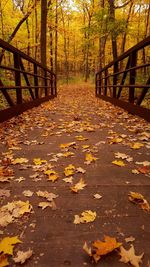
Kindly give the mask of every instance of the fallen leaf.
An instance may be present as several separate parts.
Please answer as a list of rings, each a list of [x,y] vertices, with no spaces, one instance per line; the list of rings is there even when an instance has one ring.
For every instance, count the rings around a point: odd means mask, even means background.
[[[17,252],[17,256],[13,258],[14,262],[17,263],[21,263],[22,264],[33,255],[33,252],[30,248],[29,250],[25,252],[23,251],[19,251]]]
[[[51,203],[49,202],[40,202],[38,205],[38,207],[42,208],[42,210],[48,207],[52,207]]]
[[[127,159],[129,156],[123,153],[118,152],[116,153],[115,154],[115,158]]]
[[[128,242],[132,242],[136,240],[135,239],[133,236],[129,236],[131,237],[125,238],[126,243],[127,242],[128,244]]]
[[[75,171],[75,167],[71,164],[65,168],[64,173],[66,177],[73,175]]]
[[[57,173],[53,170],[48,170],[44,172],[47,176],[48,174],[48,180],[53,181],[51,182],[56,182],[54,181],[58,180],[59,177]]]
[[[77,215],[75,215],[74,224],[85,223],[93,222],[96,218],[96,212],[94,212],[90,210],[85,210],[87,211],[83,211],[81,214],[81,216]]]
[[[15,219],[20,218],[23,214],[32,212],[31,211],[32,209],[31,203],[30,205],[29,201],[24,202],[19,200],[20,201],[15,201],[8,203],[8,204],[1,207],[0,210],[1,217],[0,218],[0,225],[3,227],[7,226],[8,224],[13,222]]]
[[[96,240],[98,241],[93,242],[92,246],[94,247],[90,248],[88,247],[86,241],[83,247],[83,249],[89,256],[93,258],[96,263],[100,260],[103,255],[106,255],[112,252],[113,251],[117,248],[118,248],[123,244],[117,242],[116,238],[113,238],[108,236],[104,236],[104,241]]]
[[[111,252],[122,245],[122,243],[118,243],[116,239],[117,238],[113,238],[109,236],[104,236],[104,241],[105,242],[101,241],[98,240],[93,243],[93,247],[96,248],[96,254],[100,256],[105,255]]]
[[[9,265],[9,263],[6,255],[2,254],[0,256],[0,267],[4,267]]]
[[[99,194],[97,193],[93,195],[95,199],[101,199],[103,197]]]
[[[75,138],[79,141],[84,141],[89,139],[87,138],[86,138],[81,135],[79,136],[75,136]]]
[[[140,173],[137,169],[133,169],[132,172],[134,174],[139,174]]]
[[[112,163],[118,166],[121,166],[119,167],[125,166],[125,163],[124,162],[120,160],[121,161],[118,160],[114,160],[116,161],[112,161]]]
[[[115,144],[120,143],[124,140],[121,138],[111,138],[113,139],[109,140],[109,144]]]
[[[52,200],[56,198],[59,196],[53,193],[50,193],[46,191],[40,191],[40,190],[36,192],[37,196],[45,198],[49,201],[51,201],[49,202],[54,201]]]
[[[133,266],[136,267],[140,267],[140,265],[138,264],[142,263],[142,260],[144,253],[140,254],[142,255],[136,256],[135,254],[135,250],[133,245],[132,244],[129,250],[126,250],[122,245],[120,248],[120,253],[119,253],[121,257],[120,261],[125,263],[129,263]]]
[[[12,159],[12,163],[13,165],[27,163],[28,161],[28,159],[26,158],[17,158],[13,160]]]
[[[13,255],[13,249],[15,244],[21,243],[23,242],[19,240],[18,237],[19,236],[15,236],[13,237],[7,237],[3,238],[1,242],[0,243],[0,253],[2,253],[3,251],[4,254]]]
[[[10,195],[10,190],[8,190],[0,189],[0,197],[9,197]]]
[[[142,194],[135,192],[131,192],[127,195],[129,196],[129,200],[135,204],[137,204],[144,210],[150,212],[150,205],[147,200],[146,200]]]
[[[92,255],[92,250],[90,246],[90,248],[88,247],[86,241],[83,246],[83,250],[91,257]]]
[[[144,161],[142,162],[135,162],[135,164],[146,166],[150,166],[150,162],[148,161]]]
[[[74,153],[69,151],[62,154],[64,155],[62,156],[67,157],[75,155],[74,154]]]
[[[14,178],[14,171],[11,169],[7,167],[0,167],[0,182],[8,182]]]
[[[76,193],[80,190],[83,190],[86,185],[82,177],[79,182],[73,186],[71,188],[72,191]]]
[[[97,160],[96,156],[95,158],[91,153],[86,153],[85,160],[87,161],[85,163],[88,165],[93,162]]]
[[[68,183],[72,183],[73,181],[73,177],[71,176],[68,178],[61,179],[65,182]]]
[[[60,144],[60,148],[64,149],[67,148],[74,146],[73,147],[76,145],[76,142],[69,142],[71,143]]]
[[[27,197],[31,197],[34,193],[32,191],[28,190],[24,190],[23,193],[23,195]]]
[[[83,149],[87,149],[91,146],[87,145],[82,145],[82,146]]]
[[[25,180],[25,178],[24,177],[20,177],[14,180],[17,181],[19,183]]]
[[[131,146],[130,147],[133,149],[139,149],[144,146],[142,143],[137,142],[129,145]]]
[[[33,161],[35,165],[41,165],[47,163],[47,160],[45,160],[38,158],[34,158]]]
[[[79,167],[76,169],[76,172],[85,174],[84,173],[87,171],[83,169],[84,168]]]
[[[138,167],[138,171],[143,174],[146,174],[150,172],[150,168],[149,170],[148,166],[144,166],[139,168]]]

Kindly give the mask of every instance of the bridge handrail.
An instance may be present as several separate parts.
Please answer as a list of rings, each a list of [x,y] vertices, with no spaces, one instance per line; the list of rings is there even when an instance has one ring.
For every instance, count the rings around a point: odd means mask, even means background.
[[[138,65],[137,60],[138,52],[143,49],[150,45],[150,36],[149,36],[128,50],[117,58],[116,60],[112,61],[103,68],[96,73],[96,80],[95,78],[96,86],[96,96],[113,103],[125,109],[134,114],[136,114],[150,120],[150,110],[146,108],[140,106],[146,95],[150,87],[150,77],[148,72],[146,72],[147,68],[150,67],[150,61],[146,62],[143,64]],[[136,83],[136,70],[145,70],[146,74],[145,76],[147,79],[144,84]],[[126,88],[126,93],[128,93],[128,102],[121,99],[122,88]],[[135,97],[135,88],[141,88],[140,95]],[[127,60],[125,63],[124,69],[122,69],[123,64],[123,60]],[[111,74],[109,72],[111,67]],[[128,77],[128,83],[126,81]],[[126,76],[129,74],[129,77]],[[109,93],[108,91],[109,88]]]
[[[45,70],[46,70],[52,74],[55,75],[54,73],[50,71],[47,67],[43,66],[42,64],[26,54],[15,47],[6,42],[0,38],[0,47],[3,48],[3,49],[13,53],[19,54],[21,57],[22,58],[26,60],[31,62],[31,63],[35,64]]]
[[[4,98],[6,103],[11,107],[0,110],[0,123],[12,117],[21,113],[29,108],[36,106],[45,101],[56,96],[57,95],[56,80],[56,75],[50,70],[37,61],[21,51],[13,46],[4,41],[5,40],[0,39],[0,46],[1,50],[0,55],[0,66],[1,74],[3,71],[3,75],[0,76],[0,91]],[[14,57],[11,61],[12,64],[10,66],[3,60],[5,55],[5,51],[9,52]],[[29,102],[23,99],[23,92],[29,90],[30,98]],[[8,73],[11,75],[15,83],[12,86],[12,83],[6,85],[4,79],[8,81],[9,80]],[[12,98],[11,94],[12,90],[16,90]],[[26,70],[28,64],[31,68]],[[43,89],[44,91],[44,97],[43,94]]]

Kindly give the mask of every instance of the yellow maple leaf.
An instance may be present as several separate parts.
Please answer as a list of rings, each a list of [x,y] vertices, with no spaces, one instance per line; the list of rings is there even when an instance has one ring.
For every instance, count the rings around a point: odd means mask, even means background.
[[[142,143],[136,142],[137,143],[130,144],[130,147],[133,149],[138,149],[144,146]]]
[[[89,148],[91,146],[87,145],[82,145],[82,148],[85,149]]]
[[[125,164],[124,162],[120,160],[118,161],[119,160],[115,160],[111,162],[116,165],[121,167],[126,165]]]
[[[12,163],[12,164],[16,165],[17,164],[21,164],[29,162],[28,161],[28,159],[26,158],[17,158],[13,160]]]
[[[73,175],[75,171],[75,167],[71,164],[69,165],[65,168],[64,173],[66,177]]]
[[[85,210],[87,211],[84,211],[81,213],[83,222],[89,223],[87,222],[93,222],[96,218],[96,212],[94,212],[90,210]]]
[[[80,190],[84,190],[83,189],[86,185],[82,177],[79,182],[73,186],[71,187],[70,187],[72,191],[76,193]]]
[[[90,211],[92,210],[86,210],[82,212],[80,216],[79,215],[75,215],[74,222],[74,224],[86,223],[93,222],[96,218],[96,212]]]
[[[90,163],[96,161],[98,159],[95,157],[90,153],[86,153],[86,157],[85,158],[86,162]]]
[[[4,254],[13,255],[13,251],[14,245],[18,243],[22,243],[23,242],[19,240],[18,237],[19,236],[16,236],[12,237],[7,237],[3,238],[1,242],[0,243],[0,253],[2,253],[3,251]]]
[[[115,144],[120,143],[124,140],[121,138],[114,138],[110,140],[109,141],[110,144]]]
[[[53,170],[48,170],[44,172],[47,176],[48,174],[48,180],[53,181],[51,182],[55,182],[59,177],[57,173]]]
[[[64,158],[65,157],[67,157],[75,155],[73,154],[75,153],[69,151],[65,153],[63,153]]]
[[[69,142],[71,143],[60,144],[60,148],[64,149],[67,148],[72,147],[70,146],[75,146],[77,144],[74,142]]]
[[[93,243],[93,247],[96,248],[96,254],[100,256],[105,255],[111,252],[115,249],[121,246],[122,244],[123,243],[118,243],[116,240],[116,238],[113,238],[108,236],[104,236],[104,242],[99,240],[98,240]]]
[[[81,135],[79,136],[75,136],[78,141],[84,141],[89,139],[87,138],[86,138]]]
[[[9,263],[6,255],[2,254],[1,256],[0,254],[0,267],[4,267],[9,265]]]
[[[25,213],[30,213],[32,209],[32,205],[28,202],[30,201],[22,202],[24,201],[18,201],[17,203],[20,207],[19,214],[22,215]]]
[[[44,163],[47,163],[47,160],[43,160],[39,158],[34,158],[33,161],[35,165],[40,165]]]

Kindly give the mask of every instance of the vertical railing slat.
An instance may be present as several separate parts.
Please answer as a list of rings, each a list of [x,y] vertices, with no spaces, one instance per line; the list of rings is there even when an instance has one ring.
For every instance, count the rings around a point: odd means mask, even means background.
[[[17,104],[22,104],[22,93],[21,84],[21,80],[20,65],[20,58],[19,54],[15,53],[14,54],[14,68],[16,69],[15,72],[15,86],[17,86],[16,89],[16,94]],[[18,87],[20,88],[17,88]]]

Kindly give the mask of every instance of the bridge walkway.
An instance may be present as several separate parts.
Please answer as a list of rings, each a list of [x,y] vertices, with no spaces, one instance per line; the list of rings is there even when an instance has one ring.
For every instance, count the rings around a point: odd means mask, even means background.
[[[1,226],[0,238],[16,236],[23,242],[15,245],[14,258],[18,250],[26,251],[30,248],[34,253],[23,265],[29,267],[57,267],[70,266],[74,267],[93,266],[90,258],[82,248],[86,241],[89,247],[96,239],[103,240],[105,235],[116,238],[118,242],[122,242],[124,248],[129,249],[133,243],[136,255],[140,255],[144,252],[142,262],[139,266],[150,267],[150,226],[149,212],[142,209],[140,205],[132,203],[129,199],[129,193],[134,192],[142,194],[146,200],[150,201],[149,191],[150,187],[150,124],[139,117],[133,116],[120,108],[95,97],[93,86],[81,85],[63,86],[58,89],[58,97],[1,124],[0,133],[1,170],[0,183],[1,213],[4,206],[3,213],[11,215],[10,221],[0,219]],[[100,259],[98,266],[109,267],[121,267],[129,265],[119,261],[120,257],[117,252],[112,252]],[[91,222],[74,223],[75,215],[79,215],[86,210],[96,213],[96,218]],[[26,212],[16,208],[18,201],[26,202]],[[9,266],[21,266],[14,263],[13,256],[8,256]],[[13,213],[6,204],[14,202]],[[74,165],[66,170],[66,176],[63,170],[70,165]],[[80,186],[73,187],[80,181]],[[45,191],[56,195],[48,195]],[[41,202],[46,204],[40,204],[43,208],[38,206]],[[77,192],[72,192],[77,190],[83,188]]]

